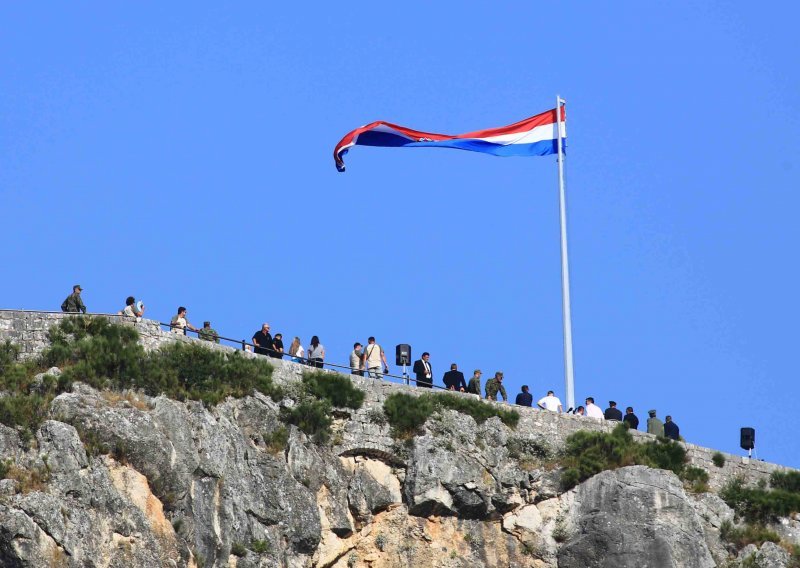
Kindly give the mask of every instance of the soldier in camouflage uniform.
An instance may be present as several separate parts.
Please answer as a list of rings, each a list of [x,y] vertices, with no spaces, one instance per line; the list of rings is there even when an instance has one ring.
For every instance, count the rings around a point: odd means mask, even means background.
[[[504,376],[502,372],[496,372],[495,377],[487,381],[485,389],[486,389],[486,398],[489,400],[497,400],[497,396],[498,390],[501,394],[504,402],[508,401],[506,390],[502,384],[503,376]]]
[[[86,313],[86,308],[80,296],[82,289],[80,285],[73,286],[73,292],[64,301],[61,306],[62,312],[73,313]]]
[[[478,395],[480,399],[481,391],[481,376],[482,372],[480,369],[476,369],[473,375],[468,384],[467,392],[469,393]]]
[[[212,328],[210,322],[206,320],[202,329],[197,333],[200,339],[208,341],[212,341],[216,343],[220,342],[218,334],[216,330]]]

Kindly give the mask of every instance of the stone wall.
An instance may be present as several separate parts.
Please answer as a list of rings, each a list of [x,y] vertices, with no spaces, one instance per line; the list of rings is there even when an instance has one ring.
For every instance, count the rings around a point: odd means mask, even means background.
[[[350,419],[339,424],[341,440],[338,450],[342,456],[369,454],[384,458],[397,455],[396,442],[391,436],[387,425],[376,422],[374,416],[381,413],[383,402],[391,393],[400,392],[416,395],[424,392],[412,386],[352,376],[352,380],[366,393],[365,404]],[[522,415],[515,432],[518,438],[534,441],[556,452],[563,448],[567,437],[578,430],[611,431],[617,423],[600,421],[591,418],[552,413],[534,408],[515,407]],[[21,347],[21,356],[26,359],[34,357],[47,346],[47,329],[69,315],[58,312],[45,312],[10,310],[0,310],[0,342],[8,339]],[[685,444],[691,464],[705,469],[710,475],[709,488],[717,490],[730,480],[738,476],[750,482],[768,479],[771,472],[787,468],[778,465],[720,452],[725,458],[725,465],[720,468],[713,464],[712,457],[717,451],[691,444]],[[208,342],[162,330],[157,321],[144,319],[139,320],[108,314],[91,314],[105,316],[115,323],[134,326],[140,334],[143,346],[149,350],[174,341],[190,342],[197,341],[205,347],[233,352],[236,348]],[[276,366],[274,378],[277,383],[286,385],[298,382],[307,367],[287,361],[273,360]],[[639,441],[653,439],[651,435],[641,432],[632,432]],[[475,396],[456,393],[455,396]]]

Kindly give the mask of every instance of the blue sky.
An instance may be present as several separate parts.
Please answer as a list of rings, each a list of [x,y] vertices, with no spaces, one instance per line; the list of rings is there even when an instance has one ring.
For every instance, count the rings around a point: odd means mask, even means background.
[[[525,382],[538,397],[551,387],[564,397],[556,162],[552,157],[505,159],[458,151],[356,148],[347,155],[348,172],[336,173],[332,148],[347,131],[374,120],[387,120],[421,130],[455,133],[508,124],[553,107],[557,92],[569,101],[567,179],[577,397],[634,406],[642,419],[650,407],[673,416],[688,441],[737,453],[740,426],[756,427],[758,457],[800,468],[800,438],[789,434],[798,396],[798,199],[800,80],[796,5],[697,2],[674,5],[646,3],[406,3],[394,6],[356,2],[327,5],[241,3],[232,8],[149,2],[127,7],[88,2],[67,6],[4,5],[0,10],[0,204],[4,242],[0,250],[0,308],[57,309],[73,283],[81,282],[90,311],[118,311],[129,294],[145,301],[150,316],[167,322],[178,305],[186,305],[193,324],[209,319],[222,334],[248,339],[264,320],[287,337],[319,335],[332,362],[345,362],[353,342],[375,335],[386,348],[408,341],[417,355],[430,350],[437,380],[453,360],[464,370],[504,371],[511,398]]]

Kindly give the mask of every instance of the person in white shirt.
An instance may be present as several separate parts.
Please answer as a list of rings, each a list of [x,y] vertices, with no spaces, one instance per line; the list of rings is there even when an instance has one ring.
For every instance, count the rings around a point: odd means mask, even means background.
[[[586,403],[585,412],[586,416],[600,419],[602,422],[604,419],[604,414],[600,407],[594,404],[594,400],[593,397],[587,397],[585,403]]]
[[[563,409],[562,404],[559,398],[554,395],[554,391],[550,390],[547,394],[547,396],[541,399],[537,402],[537,406],[542,409],[554,412],[562,413]]]
[[[120,313],[120,315],[137,318],[142,318],[144,311],[144,306],[142,302],[137,303],[134,297],[131,296],[126,299],[126,306]]]

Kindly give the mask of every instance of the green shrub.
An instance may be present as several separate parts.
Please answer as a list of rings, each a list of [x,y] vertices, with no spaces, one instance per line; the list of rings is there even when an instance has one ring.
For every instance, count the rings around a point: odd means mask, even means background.
[[[777,543],[781,540],[778,534],[760,524],[747,524],[742,527],[734,527],[730,521],[724,521],[720,528],[720,536],[722,540],[731,544],[738,550],[742,549],[749,544],[754,544],[759,547],[765,542],[770,542]]]
[[[800,472],[796,471],[776,471],[771,474],[769,483],[772,488],[784,490],[793,493],[800,493]]]
[[[287,428],[280,426],[273,431],[262,435],[263,440],[269,451],[274,454],[279,454],[283,452],[288,444],[289,432]]]
[[[630,465],[645,465],[650,467],[670,470],[680,475],[684,473],[686,454],[682,446],[665,438],[660,438],[655,442],[636,443],[624,424],[620,424],[610,433],[586,431],[582,430],[574,433],[567,438],[562,463],[565,468],[561,476],[562,489],[566,490],[602,471]]]
[[[434,397],[434,403],[438,409],[449,409],[457,411],[470,416],[479,424],[484,423],[487,419],[498,416],[504,424],[512,428],[516,427],[520,416],[518,412],[514,410],[507,410],[472,398],[454,394],[444,393],[436,395],[424,395]]]
[[[430,396],[414,396],[403,393],[393,393],[387,397],[383,404],[384,412],[396,436],[401,437],[411,436],[419,430],[433,413],[435,409]]]
[[[242,544],[238,542],[234,542],[231,547],[231,554],[238,557],[242,557],[246,556],[247,552],[246,547]]]
[[[44,366],[58,366],[63,368],[61,379],[62,388],[67,389],[73,380],[79,380],[99,389],[113,387],[130,389],[141,375],[144,350],[138,343],[139,336],[136,330],[131,327],[111,324],[107,319],[100,317],[79,318],[70,316],[48,330],[48,334],[51,344],[42,354],[41,359]]]
[[[270,549],[270,543],[266,540],[259,540],[257,539],[252,541],[250,548],[254,553],[261,554],[268,553]]]
[[[326,443],[330,438],[330,427],[332,423],[331,413],[332,409],[331,403],[327,400],[303,400],[291,408],[281,408],[281,418],[285,423],[295,425],[302,431],[313,438],[316,443]]]
[[[688,483],[690,490],[695,493],[704,493],[708,491],[708,487],[709,475],[704,469],[692,466],[686,466],[682,473],[681,478]]]
[[[8,473],[10,467],[13,462],[10,460],[4,460],[0,461],[0,479],[5,479]]]
[[[24,442],[30,441],[38,428],[46,418],[50,403],[53,398],[52,394],[41,395],[37,394],[22,393],[9,395],[0,399],[0,423],[12,427],[21,427],[20,435]]]
[[[712,456],[712,461],[716,467],[720,468],[724,467],[726,460],[725,456],[720,452],[715,452]]]
[[[135,386],[142,389],[151,396],[162,394],[181,400],[188,399],[201,401],[207,405],[216,405],[228,396],[239,397],[250,395],[255,389],[267,395],[274,395],[276,390],[272,382],[273,366],[260,358],[246,358],[238,352],[225,353],[194,344],[185,344],[176,342],[165,346],[150,354],[145,363],[145,370]]]
[[[307,394],[320,399],[328,400],[333,407],[345,407],[358,410],[363,404],[365,393],[355,386],[350,377],[339,374],[316,371],[303,374],[303,389]]]
[[[7,369],[8,369],[16,364],[20,350],[19,346],[13,344],[10,340],[6,339],[3,343],[0,343],[0,376],[5,375]]]
[[[497,416],[509,427],[515,427],[519,419],[519,414],[513,410],[506,410],[493,405],[469,398],[446,393],[438,394],[423,394],[418,397],[403,393],[392,393],[384,402],[383,408],[389,423],[392,427],[395,436],[402,437],[410,436],[419,431],[426,421],[434,412],[445,409],[451,409],[472,416],[478,424],[483,423],[489,418]]]
[[[800,512],[800,494],[782,489],[769,490],[757,487],[746,487],[742,479],[734,479],[721,489],[720,496],[737,514],[752,524],[763,524],[774,521],[780,517],[786,517],[794,513]]]

